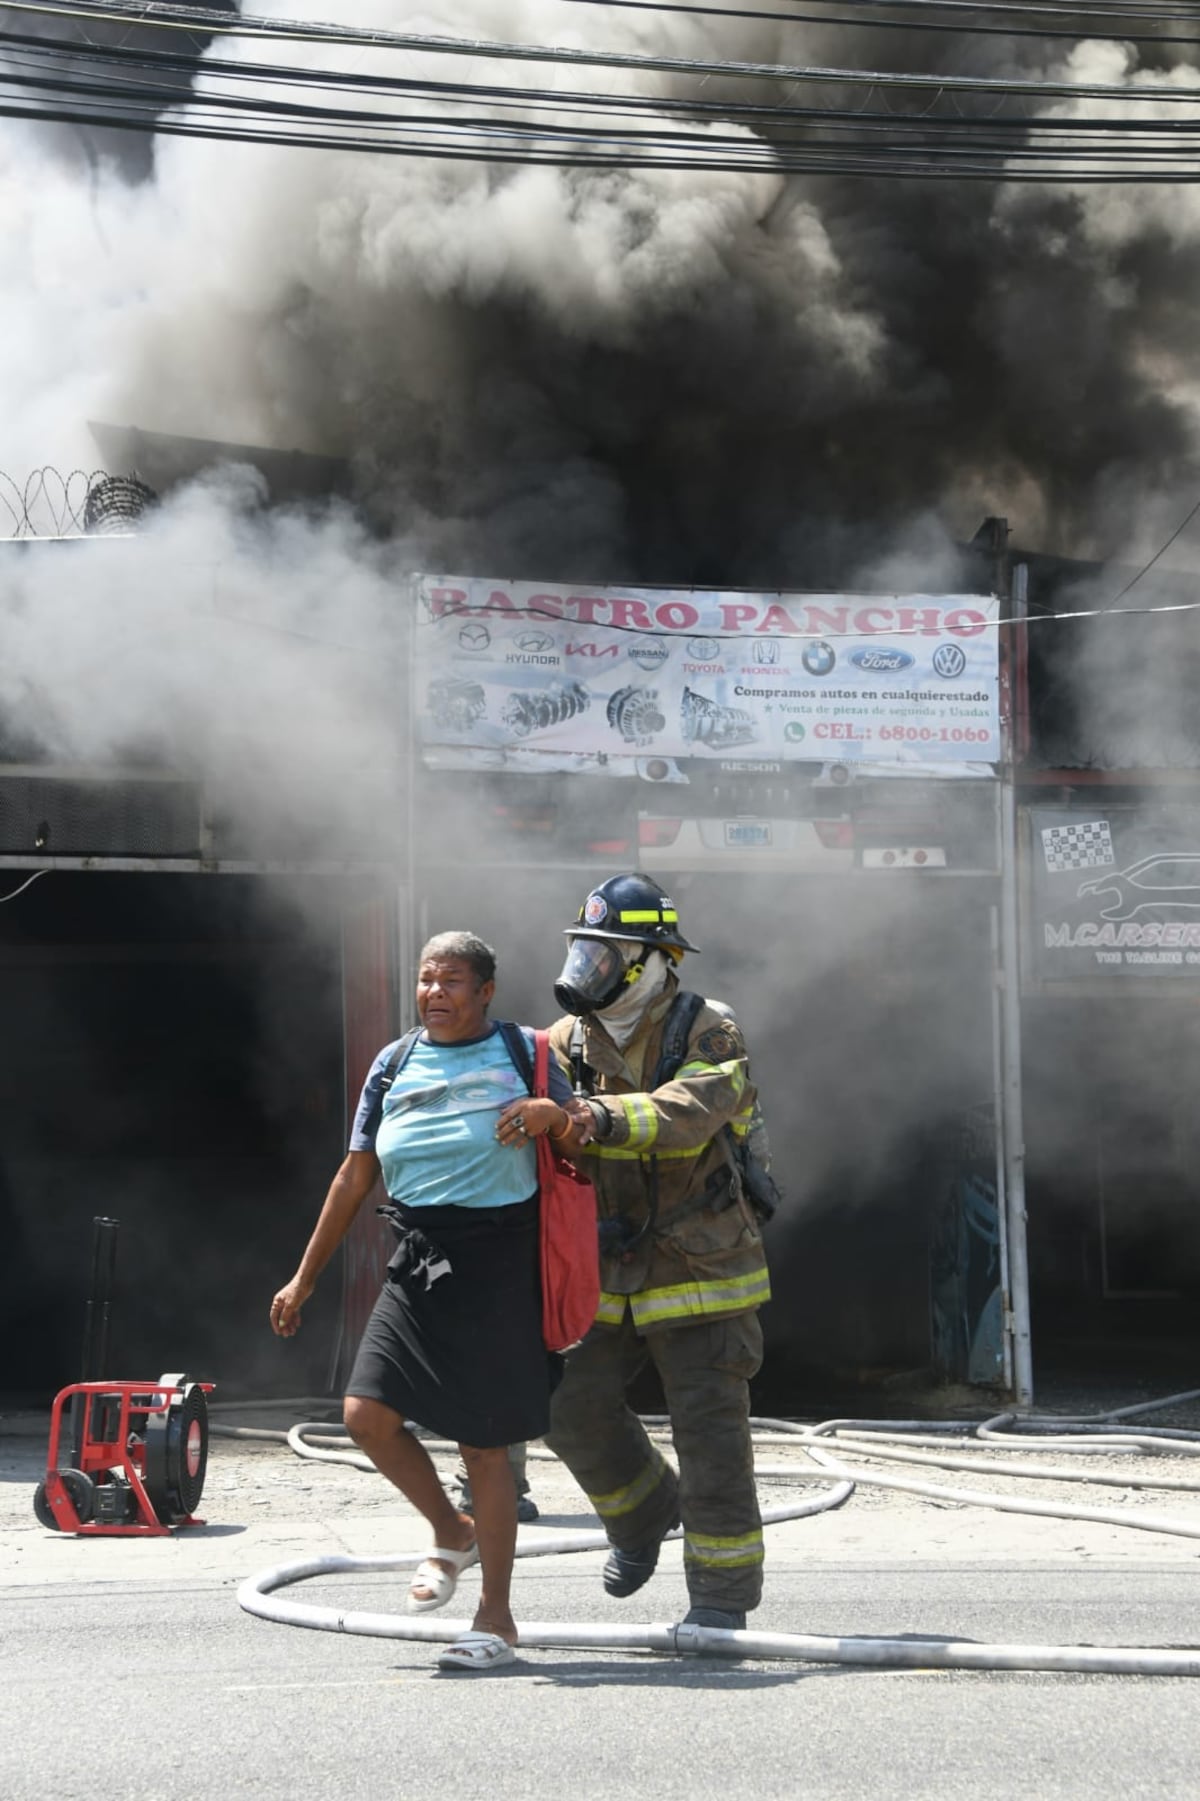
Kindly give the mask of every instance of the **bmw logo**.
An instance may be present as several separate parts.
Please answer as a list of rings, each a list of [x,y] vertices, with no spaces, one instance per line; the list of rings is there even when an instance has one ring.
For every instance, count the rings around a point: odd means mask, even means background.
[[[823,641],[811,641],[804,649],[801,660],[806,671],[813,676],[825,676],[831,673],[836,663],[836,654],[831,645]]]
[[[956,679],[962,675],[966,666],[966,654],[959,645],[952,643],[942,643],[933,654],[932,667],[939,676],[947,680]]]
[[[459,631],[458,642],[464,649],[481,650],[489,647],[491,639],[490,631],[485,623],[478,622],[465,625]]]

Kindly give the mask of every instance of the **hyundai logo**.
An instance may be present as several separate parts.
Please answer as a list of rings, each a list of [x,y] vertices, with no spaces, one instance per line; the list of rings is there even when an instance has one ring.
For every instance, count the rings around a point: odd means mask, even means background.
[[[947,680],[955,679],[963,674],[967,661],[966,654],[959,645],[952,643],[944,643],[937,648],[932,657],[932,666],[936,674]]]
[[[516,647],[523,652],[533,654],[540,654],[550,651],[554,646],[554,638],[548,633],[543,631],[529,630],[521,633],[516,639]]]
[[[861,671],[874,674],[898,672],[913,666],[915,659],[911,654],[899,649],[888,647],[863,647],[851,653],[850,662]]]
[[[831,645],[823,641],[811,641],[804,649],[801,660],[806,671],[813,676],[824,676],[831,673],[836,663],[836,654]]]

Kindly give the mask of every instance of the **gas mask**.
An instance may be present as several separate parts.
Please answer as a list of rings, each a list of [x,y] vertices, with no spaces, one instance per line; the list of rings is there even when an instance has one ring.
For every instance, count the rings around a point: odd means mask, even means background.
[[[556,1001],[565,1012],[575,1015],[585,1015],[601,1011],[619,999],[631,980],[637,982],[648,947],[636,940],[578,937],[569,938],[566,962],[553,988]]]

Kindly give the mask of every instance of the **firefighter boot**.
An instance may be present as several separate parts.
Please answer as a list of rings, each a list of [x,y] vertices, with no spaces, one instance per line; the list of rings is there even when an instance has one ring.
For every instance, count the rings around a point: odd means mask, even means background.
[[[663,1535],[636,1551],[624,1551],[613,1546],[603,1568],[602,1578],[605,1591],[614,1598],[627,1598],[642,1588],[654,1574],[660,1553],[663,1537],[681,1523],[677,1515],[664,1529]]]

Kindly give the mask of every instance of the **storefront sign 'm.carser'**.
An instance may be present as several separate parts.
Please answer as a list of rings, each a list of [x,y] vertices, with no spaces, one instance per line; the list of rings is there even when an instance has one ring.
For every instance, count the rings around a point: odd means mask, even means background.
[[[950,607],[863,597],[812,600],[789,596],[786,606],[781,600],[713,597],[703,612],[692,600],[544,591],[515,594],[493,585],[482,599],[478,588],[428,584],[422,590],[432,620],[454,615],[480,617],[549,618],[626,630],[680,632],[703,626],[736,635],[783,634],[805,637],[910,635],[974,637],[987,630],[989,622],[983,613],[967,604]]]

